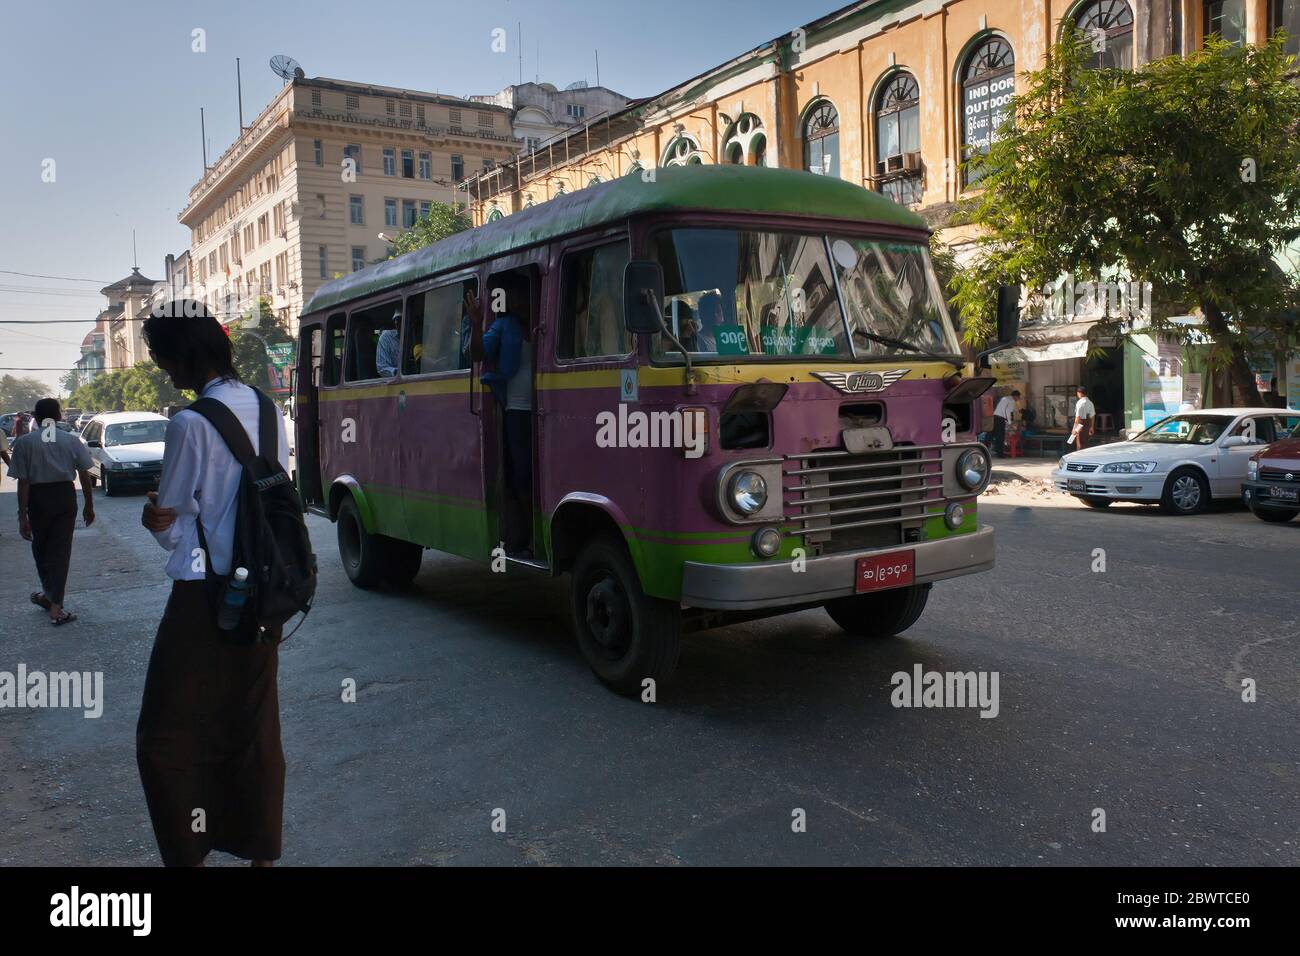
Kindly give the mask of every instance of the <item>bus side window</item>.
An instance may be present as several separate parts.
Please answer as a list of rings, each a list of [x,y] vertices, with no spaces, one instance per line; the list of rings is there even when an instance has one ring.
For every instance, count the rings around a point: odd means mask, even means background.
[[[400,301],[392,301],[354,312],[349,316],[344,381],[351,382],[390,377],[396,374],[400,354],[399,341]]]
[[[345,328],[345,316],[342,312],[329,317],[326,326],[327,351],[325,357],[323,380],[323,384],[331,387],[340,383],[344,352]]]
[[[478,280],[471,279],[435,288],[408,298],[406,304],[406,324],[403,354],[403,374],[419,374],[468,368],[469,318],[465,295],[476,290]]]
[[[556,358],[566,359],[600,357],[623,357],[632,350],[632,341],[623,321],[623,271],[629,259],[628,241],[620,240],[604,245],[572,252],[565,256],[562,269],[562,294]]]
[[[315,327],[310,334],[310,382],[313,387],[318,387],[322,384],[323,346],[323,335],[320,327]]]

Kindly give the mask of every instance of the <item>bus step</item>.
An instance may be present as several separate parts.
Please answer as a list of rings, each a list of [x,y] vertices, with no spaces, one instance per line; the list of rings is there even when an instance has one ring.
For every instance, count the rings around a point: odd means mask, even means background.
[[[543,561],[535,559],[524,559],[511,556],[507,554],[505,557],[509,566],[516,566],[542,572],[549,572],[550,568],[549,564]]]

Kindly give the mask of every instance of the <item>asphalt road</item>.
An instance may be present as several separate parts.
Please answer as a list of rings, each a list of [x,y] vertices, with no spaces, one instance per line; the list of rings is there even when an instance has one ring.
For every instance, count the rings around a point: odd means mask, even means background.
[[[318,604],[304,627],[281,650],[281,694],[287,763],[284,864],[1300,864],[1300,654],[1300,522],[1271,527],[1232,507],[1193,519],[1170,518],[1133,505],[1100,512],[1003,497],[983,503],[980,517],[999,532],[996,570],[936,585],[928,611],[906,636],[879,643],[855,643],[817,610],[694,635],[686,641],[677,681],[652,704],[615,697],[594,680],[569,637],[564,579],[506,575],[430,552],[411,594],[358,592],[343,577],[330,523],[310,518],[323,572]],[[69,606],[81,620],[56,630],[25,597],[36,585],[26,545],[16,535],[11,481],[0,491],[0,554],[9,608],[0,619],[0,670],[103,670],[105,704],[98,720],[67,710],[0,710],[0,864],[155,864],[157,859],[134,760],[134,728],[150,643],[166,597],[162,552],[138,525],[141,498],[98,499],[98,523],[77,533]],[[998,672],[999,713],[987,720],[974,709],[897,709],[891,705],[891,674],[925,670]],[[1257,681],[1258,701],[1242,702],[1242,678]],[[354,704],[340,699],[346,677],[360,688]],[[806,832],[791,829],[795,809],[806,813]],[[1096,548],[1105,549],[1106,571],[1092,571]],[[504,811],[505,833],[491,829],[495,810]],[[1095,810],[1105,810],[1105,832],[1094,832]]]

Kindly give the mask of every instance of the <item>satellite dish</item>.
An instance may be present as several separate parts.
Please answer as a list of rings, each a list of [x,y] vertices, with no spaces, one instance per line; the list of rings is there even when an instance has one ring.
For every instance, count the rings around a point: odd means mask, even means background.
[[[302,70],[297,61],[287,55],[277,54],[270,59],[270,67],[275,73],[287,82],[291,81],[297,76],[302,76]]]
[[[578,80],[565,87],[565,91],[574,91],[588,88],[588,82],[585,80]]]

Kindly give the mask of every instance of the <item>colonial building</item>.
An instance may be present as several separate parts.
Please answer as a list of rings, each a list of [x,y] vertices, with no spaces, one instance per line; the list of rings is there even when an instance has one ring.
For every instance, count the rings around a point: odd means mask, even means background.
[[[648,175],[654,167],[703,163],[738,163],[804,169],[853,181],[916,209],[961,258],[972,249],[972,228],[951,224],[957,202],[974,187],[960,164],[973,152],[985,150],[1026,70],[1039,68],[1063,21],[1076,23],[1092,41],[1098,64],[1126,68],[1199,48],[1211,32],[1235,43],[1262,43],[1281,26],[1290,36],[1288,48],[1300,51],[1300,4],[1295,0],[982,0],[861,0],[782,35],[664,91],[555,138],[500,169],[485,170],[464,185],[477,224],[620,175]],[[1230,399],[1223,384],[1189,371],[1195,362],[1171,361],[1167,344],[1141,333],[1119,342],[1090,340],[1108,295],[1078,294],[1072,285],[1069,307],[1029,318],[1018,351],[1004,356],[999,373],[1009,385],[1019,385],[1041,423],[1058,425],[1076,384],[1096,385],[1108,422],[1131,429],[1173,404]],[[1151,298],[1138,287],[1124,305],[1140,307]],[[1106,348],[1106,361],[1086,358]],[[1078,277],[1080,287],[1101,277]]]
[[[627,97],[601,86],[590,86],[584,81],[578,81],[561,90],[549,83],[524,83],[508,86],[495,95],[469,97],[472,101],[495,104],[511,111],[513,132],[521,153],[539,149],[556,136],[579,129],[627,107],[632,101]]]
[[[451,203],[457,198],[454,183],[517,154],[508,107],[421,92],[321,78],[297,77],[285,87],[192,188],[178,220],[192,230],[190,280],[210,306],[229,316],[248,310],[263,296],[293,329],[303,304],[323,281],[385,257],[389,243],[436,201]]]

